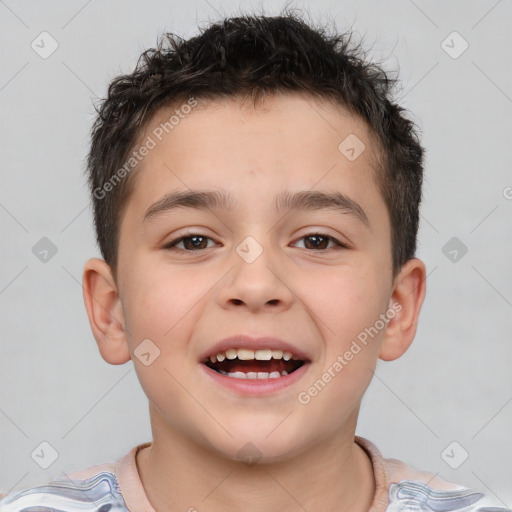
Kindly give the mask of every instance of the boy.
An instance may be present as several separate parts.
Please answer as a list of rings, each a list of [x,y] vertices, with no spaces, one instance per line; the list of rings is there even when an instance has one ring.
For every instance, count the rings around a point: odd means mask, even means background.
[[[413,340],[425,291],[426,265],[415,256],[424,153],[413,125],[390,99],[391,81],[379,67],[364,61],[343,36],[327,36],[312,29],[296,16],[248,16],[224,20],[188,41],[170,38],[143,54],[134,73],[114,79],[94,125],[88,167],[97,236],[103,259],[93,258],[86,263],[83,276],[84,302],[101,356],[112,365],[132,361],[149,403],[153,440],[133,448],[123,459],[74,472],[45,485],[6,495],[0,502],[1,512],[22,511],[247,511],[505,511],[491,497],[414,469],[401,461],[383,458],[374,444],[354,434],[360,405],[379,358],[388,362],[402,356]]]

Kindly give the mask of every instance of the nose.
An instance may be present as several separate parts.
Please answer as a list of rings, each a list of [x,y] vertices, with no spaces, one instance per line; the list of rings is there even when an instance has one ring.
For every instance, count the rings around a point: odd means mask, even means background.
[[[253,239],[249,239],[239,245],[234,255],[232,268],[224,280],[218,296],[222,307],[228,308],[233,307],[244,307],[253,312],[266,309],[276,312],[289,308],[295,298],[291,286],[290,270],[285,268],[285,260],[279,258],[275,251],[265,249]]]

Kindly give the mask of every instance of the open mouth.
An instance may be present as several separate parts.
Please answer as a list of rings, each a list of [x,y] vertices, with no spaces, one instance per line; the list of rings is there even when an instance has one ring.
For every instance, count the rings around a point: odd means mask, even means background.
[[[307,361],[294,358],[293,353],[281,350],[267,349],[249,350],[251,349],[228,349],[228,350],[212,355],[204,361],[204,364],[221,375],[237,379],[250,379],[252,380],[275,379],[283,377],[292,373],[305,364]]]

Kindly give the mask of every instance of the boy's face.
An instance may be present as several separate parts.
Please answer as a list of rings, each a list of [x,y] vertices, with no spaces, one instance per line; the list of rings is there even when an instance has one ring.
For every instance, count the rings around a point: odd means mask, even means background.
[[[238,99],[215,102],[207,109],[193,109],[159,142],[153,131],[175,111],[162,112],[152,121],[141,141],[149,135],[158,143],[140,163],[134,190],[128,201],[120,228],[118,279],[119,300],[111,311],[125,331],[117,334],[118,345],[126,343],[126,357],[112,355],[115,342],[104,339],[99,346],[105,359],[116,364],[131,358],[150,404],[154,443],[168,436],[185,437],[234,459],[248,441],[253,451],[267,460],[290,457],[322,441],[354,430],[360,403],[386,339],[381,317],[393,308],[395,282],[392,278],[391,239],[389,215],[375,181],[374,150],[367,127],[355,117],[307,96],[287,95],[266,99],[263,107],[255,111],[250,100],[243,107]],[[285,377],[243,380],[221,375],[203,363],[218,340],[239,334],[255,337],[273,336],[307,357],[303,367]],[[148,210],[169,193],[199,191],[226,191],[233,201],[233,209],[181,207],[147,215]],[[290,196],[299,192],[339,193],[351,200],[356,209],[274,209],[274,200],[286,191]],[[352,133],[367,146],[357,158],[340,144]],[[389,350],[388,360],[401,355],[409,343],[390,341],[401,346]],[[261,365],[263,373],[269,361],[240,363],[242,371]],[[173,239],[192,235],[173,248],[165,248]],[[365,345],[360,334],[373,327]],[[347,247],[338,247],[332,239],[317,236],[334,238]],[[138,359],[139,350],[147,354]]]

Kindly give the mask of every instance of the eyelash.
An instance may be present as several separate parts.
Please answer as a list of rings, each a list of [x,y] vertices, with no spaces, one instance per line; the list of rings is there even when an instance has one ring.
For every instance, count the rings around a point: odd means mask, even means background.
[[[315,252],[321,252],[328,251],[334,249],[346,249],[349,247],[333,237],[322,233],[314,233],[310,233],[303,236],[298,239],[299,240],[316,236],[322,237],[334,242],[335,246],[328,249],[313,250]],[[212,238],[202,235],[198,233],[190,233],[170,241],[169,243],[164,246],[164,249],[176,249],[176,245],[186,239],[197,237],[213,240]],[[191,250],[177,248],[180,250],[186,252],[197,252],[205,249]]]

